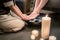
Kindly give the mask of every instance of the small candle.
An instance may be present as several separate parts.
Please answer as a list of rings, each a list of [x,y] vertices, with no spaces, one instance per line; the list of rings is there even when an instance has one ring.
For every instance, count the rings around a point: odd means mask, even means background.
[[[31,35],[31,40],[35,40],[35,36],[33,35]]]
[[[56,37],[55,36],[51,36],[50,35],[49,40],[56,40]]]
[[[45,39],[48,38],[50,32],[50,28],[51,18],[47,16],[49,15],[44,16],[46,17],[42,17],[42,24],[41,33],[41,37]]]
[[[39,33],[39,31],[37,30],[33,30],[32,32],[32,36],[33,35],[36,37],[38,37]]]

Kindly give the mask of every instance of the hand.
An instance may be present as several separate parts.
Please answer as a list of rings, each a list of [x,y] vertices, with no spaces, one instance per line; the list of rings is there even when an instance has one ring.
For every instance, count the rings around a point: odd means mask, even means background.
[[[36,12],[32,12],[29,16],[29,20],[34,19],[40,14]]]
[[[25,20],[29,20],[29,16],[25,14],[22,14],[22,19]]]

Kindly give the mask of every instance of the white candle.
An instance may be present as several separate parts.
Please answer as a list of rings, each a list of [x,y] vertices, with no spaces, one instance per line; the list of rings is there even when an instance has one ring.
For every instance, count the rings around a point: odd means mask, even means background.
[[[40,40],[45,40],[42,38],[40,38]]]
[[[55,36],[51,36],[50,35],[49,40],[56,40],[56,37]]]
[[[33,30],[32,32],[32,36],[33,35],[36,37],[38,37],[39,33],[39,31],[37,30]]]
[[[41,37],[45,39],[48,38],[50,32],[50,28],[51,18],[47,16],[49,15],[44,16],[46,17],[42,17],[42,24],[41,33]]]
[[[35,36],[33,35],[31,35],[31,40],[35,40]]]

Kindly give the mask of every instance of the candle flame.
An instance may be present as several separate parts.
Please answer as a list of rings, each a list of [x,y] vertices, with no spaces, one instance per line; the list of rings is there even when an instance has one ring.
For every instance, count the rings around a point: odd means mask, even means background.
[[[45,16],[48,17],[48,15]]]

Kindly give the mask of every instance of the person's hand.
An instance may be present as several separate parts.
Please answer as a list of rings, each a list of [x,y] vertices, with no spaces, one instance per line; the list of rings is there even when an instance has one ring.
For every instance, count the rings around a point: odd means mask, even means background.
[[[29,20],[34,19],[40,14],[36,12],[32,12],[29,16]]]
[[[25,14],[22,14],[22,19],[25,20],[29,20],[29,16]]]

